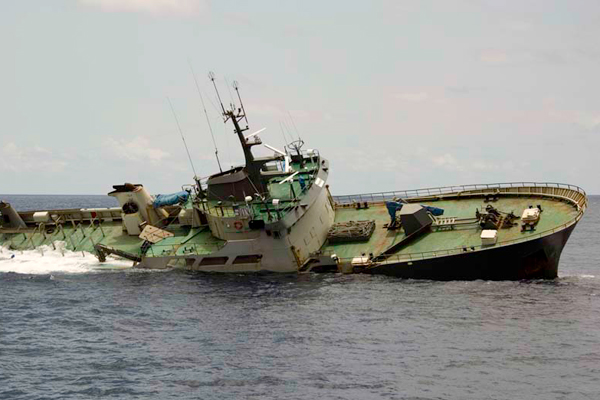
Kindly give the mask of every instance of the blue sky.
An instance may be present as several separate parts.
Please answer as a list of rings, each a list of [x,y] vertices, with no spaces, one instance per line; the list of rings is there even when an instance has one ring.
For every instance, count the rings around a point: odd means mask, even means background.
[[[230,98],[226,82],[238,80],[252,130],[263,128],[262,141],[282,148],[282,122],[294,134],[290,114],[308,148],[316,148],[331,161],[330,186],[334,194],[408,189],[459,184],[522,181],[572,182],[593,194],[600,194],[599,167],[600,127],[600,3],[593,1],[282,1],[137,0],[30,0],[3,2],[0,6],[0,89],[0,193],[63,193],[100,194],[123,182],[143,183],[152,193],[173,192],[192,180],[193,174],[166,97],[170,97],[184,132],[198,175],[205,176],[217,171],[212,142],[187,60],[196,71],[214,129],[222,162],[228,166],[244,160],[230,126],[224,126],[213,104],[217,103],[206,72],[215,71],[224,99]]]

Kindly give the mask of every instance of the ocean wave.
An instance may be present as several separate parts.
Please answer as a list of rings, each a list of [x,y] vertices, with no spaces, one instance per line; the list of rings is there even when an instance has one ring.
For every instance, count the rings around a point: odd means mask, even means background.
[[[66,243],[62,241],[58,241],[51,245],[44,245],[39,247],[34,250],[11,250],[6,247],[0,248],[0,273],[5,273],[10,272],[22,274],[34,274],[67,273],[71,274],[96,272],[104,270],[127,269],[132,268],[132,262],[108,257],[106,262],[100,263],[96,257],[92,254],[87,252],[75,252],[66,249]]]

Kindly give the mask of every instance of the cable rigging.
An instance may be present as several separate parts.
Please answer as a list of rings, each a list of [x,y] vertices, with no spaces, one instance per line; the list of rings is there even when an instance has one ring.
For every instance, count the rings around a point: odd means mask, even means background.
[[[220,172],[223,172],[220,162],[218,154],[218,150],[213,130],[210,121],[199,85],[194,71],[191,63],[188,59],[189,64],[195,83],[202,105],[203,109],[210,132],[215,150],[215,155],[219,168]]]
[[[183,142],[190,162],[194,175],[194,179],[198,181],[198,178],[192,159],[185,139],[178,119],[171,101],[169,97],[167,97],[169,104],[176,122],[179,131]]]

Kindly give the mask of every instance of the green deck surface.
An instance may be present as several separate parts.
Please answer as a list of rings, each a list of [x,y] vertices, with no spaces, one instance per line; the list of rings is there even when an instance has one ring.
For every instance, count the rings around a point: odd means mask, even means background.
[[[520,219],[516,220],[518,225],[511,228],[498,230],[498,243],[517,239],[526,238],[559,227],[575,218],[577,214],[576,208],[570,204],[550,199],[519,197],[502,197],[494,202],[486,203],[480,198],[475,198],[456,200],[445,200],[422,204],[445,209],[442,218],[452,217],[461,218],[474,218],[476,209],[485,210],[486,205],[490,204],[501,212],[511,212],[520,217],[524,209],[531,205],[535,206],[540,205],[543,211],[534,231],[521,232]],[[383,226],[391,221],[386,207],[382,204],[374,204],[367,209],[343,208],[336,209],[335,223],[340,222],[366,220],[375,220],[377,226],[369,241],[343,243],[327,245],[324,250],[329,253],[334,253],[340,258],[353,258],[372,253],[376,256],[405,237],[403,230],[388,230]],[[470,225],[452,230],[434,230],[419,237],[398,251],[395,255],[402,255],[453,249],[464,247],[481,246],[481,228],[477,225]]]
[[[52,234],[46,234],[46,238],[40,232],[27,232],[16,234],[0,234],[0,244],[9,244],[11,248],[18,250],[26,250],[40,247],[44,245],[51,246],[54,241],[65,241],[67,250],[76,251],[95,252],[94,244],[102,244],[108,247],[117,249],[135,255],[141,255],[141,245],[145,241],[136,236],[131,236],[123,231],[121,222],[106,222],[102,224],[102,229],[90,227],[76,229],[65,224],[64,233],[58,231]],[[149,248],[146,254],[151,256],[197,254],[209,254],[221,248],[225,242],[212,236],[208,227],[194,229],[186,228],[174,228],[168,229],[176,235],[162,240]]]
[[[175,255],[198,254],[209,254],[218,250],[226,242],[213,237],[208,226],[196,229],[185,229],[179,228],[171,230],[175,236],[164,239],[151,247],[146,254],[149,256]]]
[[[67,250],[78,251],[94,252],[94,245],[100,243],[110,247],[114,247],[132,254],[140,255],[140,247],[143,241],[136,236],[130,236],[123,232],[121,221],[117,222],[106,222],[102,224],[102,228],[87,226],[76,229],[72,226],[68,224],[64,225],[63,231],[59,230],[44,235],[38,231],[33,232],[31,231],[15,234],[0,234],[0,243],[9,243],[12,249],[23,250],[35,248],[45,245],[51,246],[54,241],[65,241]]]

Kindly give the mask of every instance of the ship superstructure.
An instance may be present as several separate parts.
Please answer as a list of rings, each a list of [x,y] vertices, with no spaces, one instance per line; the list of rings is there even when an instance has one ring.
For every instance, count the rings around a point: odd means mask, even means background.
[[[255,157],[252,148],[263,144],[258,132],[246,135],[248,128],[244,107],[236,85],[240,106],[227,109],[221,104],[225,123],[231,123],[244,153],[245,164],[210,176],[204,181],[196,179],[195,184],[183,187],[183,191],[171,195],[152,197],[141,184],[115,185],[110,195],[118,200],[120,208],[106,209],[54,210],[18,214],[7,204],[3,205],[4,224],[0,230],[0,243],[6,243],[13,248],[32,248],[54,240],[65,240],[69,249],[79,251],[94,251],[102,261],[110,254],[131,259],[140,267],[157,268],[184,267],[196,270],[228,272],[268,271],[285,272],[297,271],[304,261],[323,246],[334,219],[334,203],[326,184],[329,172],[329,162],[315,149],[305,149],[302,139],[289,143],[281,150],[265,144],[273,153],[266,157]]]

